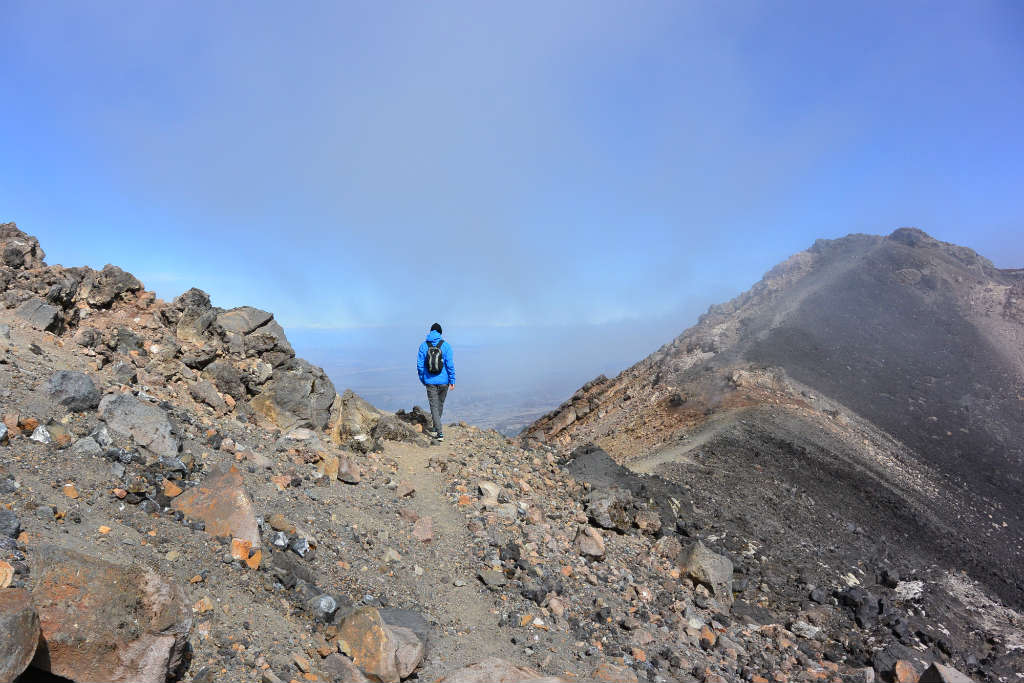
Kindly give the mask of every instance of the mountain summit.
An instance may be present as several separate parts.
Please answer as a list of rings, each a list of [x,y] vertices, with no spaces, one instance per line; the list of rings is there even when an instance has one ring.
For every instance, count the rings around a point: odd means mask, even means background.
[[[939,241],[916,228],[900,228],[888,236],[852,235],[837,240],[821,240],[772,269],[760,282],[734,300],[710,308],[696,325],[613,379],[597,378],[524,432],[527,442],[552,444],[567,450],[592,443],[635,470],[685,481],[703,466],[735,473],[761,471],[747,484],[762,488],[776,479],[814,493],[821,509],[849,517],[896,545],[903,544],[938,562],[965,569],[1013,606],[1024,602],[1024,270],[1002,270],[970,249]]]

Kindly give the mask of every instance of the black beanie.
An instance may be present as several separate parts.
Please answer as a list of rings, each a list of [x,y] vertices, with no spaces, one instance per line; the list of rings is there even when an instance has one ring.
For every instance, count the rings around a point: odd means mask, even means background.
[[[439,334],[443,334],[442,328],[440,324],[439,323],[435,323],[431,326],[430,331],[435,331],[439,333]]]

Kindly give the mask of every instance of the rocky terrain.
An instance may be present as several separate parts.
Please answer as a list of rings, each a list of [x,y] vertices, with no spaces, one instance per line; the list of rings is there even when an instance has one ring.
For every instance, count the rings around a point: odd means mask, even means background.
[[[735,553],[754,548],[777,567],[780,592],[802,598],[802,583],[827,584],[860,567],[859,585],[876,594],[885,592],[887,575],[922,581],[922,603],[929,615],[958,614],[976,660],[1002,661],[995,669],[1009,673],[1023,670],[1018,610],[1024,605],[1024,301],[1024,271],[998,269],[970,249],[937,241],[917,229],[903,228],[886,237],[859,235],[818,243],[773,269],[752,289],[726,304],[712,307],[698,324],[615,378],[598,377],[524,432],[527,446],[552,445],[562,456],[598,448],[634,473],[649,474],[682,490],[681,497],[721,528],[726,548]],[[988,618],[994,613],[1015,615],[1000,628]],[[976,585],[979,595],[964,595],[966,584]],[[888,640],[911,642],[893,632]]]
[[[443,445],[424,437],[424,411],[383,413],[348,390],[339,394],[322,370],[298,358],[272,314],[255,308],[219,309],[198,289],[163,303],[124,270],[50,267],[38,242],[11,224],[0,225],[0,400],[0,683],[13,680],[148,681],[633,681],[913,681],[1016,680],[1022,646],[1020,616],[987,596],[987,584],[950,567],[961,539],[943,536],[933,488],[946,483],[902,442],[827,398],[792,397],[778,387],[792,381],[762,369],[730,369],[735,391],[706,383],[719,397],[696,415],[693,398],[673,390],[665,398],[678,421],[708,430],[702,446],[670,457],[652,427],[623,437],[611,426],[601,449],[583,444],[585,428],[601,428],[578,408],[572,421],[551,415],[522,443],[464,424],[447,426]],[[665,378],[642,392],[630,386],[611,401],[655,406]],[[825,500],[814,481],[849,480],[845,497]],[[593,418],[625,419],[626,409],[596,402]],[[821,410],[835,430],[808,430],[812,411]],[[1009,534],[1002,515],[990,519],[992,534]],[[926,564],[914,544],[938,543]],[[977,508],[952,508],[973,523]]]

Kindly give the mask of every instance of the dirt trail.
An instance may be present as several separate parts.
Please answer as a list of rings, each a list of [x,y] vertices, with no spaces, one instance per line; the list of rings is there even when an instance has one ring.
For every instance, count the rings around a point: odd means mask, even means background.
[[[431,559],[430,565],[423,565],[426,574],[412,587],[416,601],[425,606],[441,627],[432,636],[429,657],[437,660],[441,672],[492,656],[500,656],[507,651],[508,645],[499,635],[499,601],[482,587],[476,577],[474,559],[466,554],[473,543],[464,517],[443,492],[444,478],[440,473],[428,468],[430,457],[453,457],[458,443],[425,448],[399,443],[388,443],[384,453],[399,462],[399,479],[416,485],[415,494],[406,506],[422,517],[430,517],[433,522],[434,538],[425,548]],[[455,586],[456,581],[465,585]]]

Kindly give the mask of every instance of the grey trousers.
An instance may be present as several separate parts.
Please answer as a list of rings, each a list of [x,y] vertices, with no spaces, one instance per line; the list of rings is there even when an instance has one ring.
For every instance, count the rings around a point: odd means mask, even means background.
[[[448,392],[448,384],[438,385],[427,384],[426,389],[434,430],[437,434],[443,432],[441,419],[442,415],[444,402]]]

